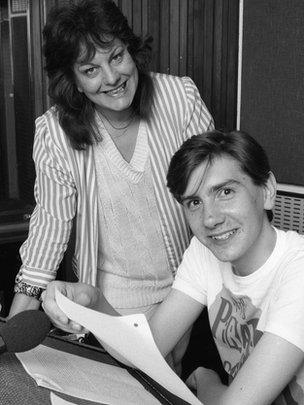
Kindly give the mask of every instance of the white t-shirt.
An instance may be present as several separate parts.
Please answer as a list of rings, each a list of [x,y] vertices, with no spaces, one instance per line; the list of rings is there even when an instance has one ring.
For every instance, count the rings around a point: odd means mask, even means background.
[[[182,263],[179,267],[173,287],[183,292],[204,305],[208,307],[211,330],[225,369],[227,373],[234,377],[251,352],[264,331],[270,332],[285,339],[304,351],[304,237],[292,231],[285,232],[277,229],[277,240],[274,250],[263,266],[248,276],[242,277],[234,274],[230,263],[221,262],[203,245],[194,237],[184,255]],[[304,405],[304,364],[295,377],[274,404],[299,404]]]

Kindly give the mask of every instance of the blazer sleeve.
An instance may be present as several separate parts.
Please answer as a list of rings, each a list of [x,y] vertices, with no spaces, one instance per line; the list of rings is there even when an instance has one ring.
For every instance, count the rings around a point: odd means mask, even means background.
[[[30,221],[28,238],[23,244],[20,250],[22,265],[15,281],[20,282],[41,288],[45,288],[48,283],[56,278],[56,273],[67,246],[76,209],[76,190],[72,174],[68,165],[68,161],[59,146],[55,141],[56,137],[52,131],[62,131],[54,117],[50,121],[50,117],[41,116],[36,121],[36,128],[33,151],[33,158],[35,163],[36,177],[34,192],[36,205],[31,217]]]
[[[184,126],[186,133],[185,139],[189,139],[192,135],[196,135],[206,131],[213,130],[214,128],[214,123],[213,119],[204,102],[201,97],[198,89],[191,78],[187,77],[182,78],[186,94],[187,106],[186,110]]]

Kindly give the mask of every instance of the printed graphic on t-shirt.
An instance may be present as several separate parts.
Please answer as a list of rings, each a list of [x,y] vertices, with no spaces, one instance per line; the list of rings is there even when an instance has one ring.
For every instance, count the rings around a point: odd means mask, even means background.
[[[247,358],[262,335],[261,331],[257,330],[257,325],[261,314],[261,310],[253,305],[251,299],[246,296],[236,296],[224,287],[217,296],[214,302],[209,309],[209,317],[213,336],[216,342],[225,370],[231,377],[235,377],[238,371]]]
[[[248,357],[263,334],[257,327],[261,313],[261,309],[254,306],[251,300],[248,296],[234,296],[229,289],[223,287],[219,294],[209,308],[209,316],[212,333],[216,343],[225,370],[233,379]],[[295,405],[304,404],[304,400],[302,385],[295,377],[285,389],[273,404],[288,405]]]

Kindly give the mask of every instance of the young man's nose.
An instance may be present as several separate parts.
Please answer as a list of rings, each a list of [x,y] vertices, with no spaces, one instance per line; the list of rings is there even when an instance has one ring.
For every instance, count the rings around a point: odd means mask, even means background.
[[[204,226],[208,228],[213,228],[222,223],[225,221],[225,216],[221,210],[214,201],[204,204],[203,214],[202,212]]]

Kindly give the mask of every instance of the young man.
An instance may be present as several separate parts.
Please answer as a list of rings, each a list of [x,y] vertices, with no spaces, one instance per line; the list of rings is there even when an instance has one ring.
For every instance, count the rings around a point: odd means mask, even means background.
[[[151,329],[157,345],[164,356],[169,352],[198,317],[203,308],[207,305],[212,333],[225,369],[232,379],[229,386],[224,386],[215,372],[201,367],[190,376],[188,383],[197,390],[198,398],[206,405],[212,404],[233,405],[304,404],[304,270],[304,238],[293,231],[285,232],[276,229],[270,224],[276,191],[276,183],[264,151],[250,135],[237,131],[225,134],[217,131],[213,131],[190,138],[172,158],[167,178],[170,191],[183,206],[194,236],[179,268],[171,291],[150,320]],[[114,313],[97,289],[84,285],[53,282],[44,295],[44,309],[59,327],[69,330],[69,321],[59,310],[54,300],[54,287],[58,288],[71,298],[85,305]]]

